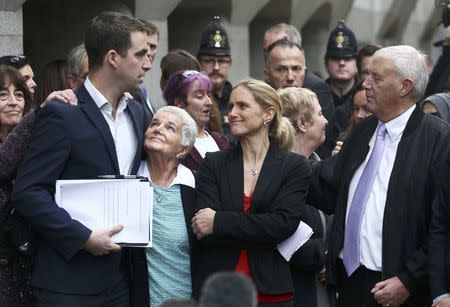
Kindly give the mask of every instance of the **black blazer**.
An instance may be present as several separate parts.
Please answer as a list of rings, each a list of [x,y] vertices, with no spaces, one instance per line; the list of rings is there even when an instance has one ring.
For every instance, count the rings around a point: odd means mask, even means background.
[[[437,194],[440,183],[439,170],[445,158],[449,153],[450,130],[448,124],[437,118],[423,113],[417,106],[407,123],[398,147],[389,183],[383,221],[382,245],[383,279],[397,276],[411,293],[411,297],[401,306],[423,306],[431,304],[428,282],[427,260],[428,237],[431,215],[432,204]],[[369,142],[378,124],[377,118],[371,117],[364,121],[352,131],[338,155],[324,162],[315,164],[311,187],[307,202],[329,213],[335,213],[327,257],[327,278],[329,283],[336,284],[337,278],[337,260],[344,243],[345,221],[349,184],[356,170],[364,160],[369,150]]]
[[[293,287],[289,265],[276,249],[276,245],[294,233],[301,219],[302,210],[305,203],[305,196],[309,185],[310,169],[305,158],[281,149],[272,140],[262,167],[253,195],[250,214],[243,214],[243,154],[240,144],[221,152],[208,153],[197,175],[197,210],[208,207],[216,211],[214,222],[213,234],[195,243],[193,296],[198,297],[202,285],[207,277],[218,271],[233,271],[237,264],[241,249],[247,249],[249,264],[257,289],[262,292],[273,295],[293,292]]]
[[[131,307],[135,307],[150,306],[149,287],[149,281],[145,248],[129,248],[127,252],[129,253],[130,281],[130,291]],[[196,196],[195,189],[181,184],[180,192],[181,190],[181,197],[188,237],[191,254],[191,279],[192,277],[192,273],[193,259],[192,255],[194,235],[191,226],[191,220],[195,213],[195,204]]]
[[[121,252],[96,257],[84,250],[83,246],[92,231],[73,218],[54,202],[55,182],[59,179],[93,179],[101,175],[113,174],[120,175],[114,142],[108,125],[101,112],[83,85],[76,93],[80,105],[74,106],[57,102],[51,102],[41,110],[33,132],[32,138],[17,176],[11,203],[16,209],[30,224],[41,240],[35,260],[32,278],[33,286],[63,293],[96,294],[118,282],[124,276],[126,268],[121,266]],[[129,101],[127,108],[131,117],[138,142],[131,172],[136,173],[141,160],[143,134],[145,128],[142,108],[133,101]]]
[[[430,229],[429,266],[429,279],[430,281],[432,300],[445,293],[450,293],[450,158],[449,156],[442,170],[442,184],[438,200],[433,208],[433,212],[432,221]]]

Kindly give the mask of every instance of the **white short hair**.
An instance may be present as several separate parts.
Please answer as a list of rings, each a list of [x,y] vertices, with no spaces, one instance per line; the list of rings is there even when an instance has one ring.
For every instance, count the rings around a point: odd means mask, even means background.
[[[174,106],[164,106],[158,110],[154,116],[155,118],[161,112],[166,112],[171,113],[177,116],[182,122],[182,126],[181,139],[180,144],[189,148],[189,152],[194,145],[197,135],[197,126],[195,122],[191,116],[184,110],[178,107]]]
[[[427,66],[426,55],[412,47],[407,45],[400,45],[398,46],[392,46],[383,48],[375,52],[373,56],[373,61],[377,60],[381,58],[390,60],[394,63],[394,68],[399,77],[407,77],[412,79],[414,84],[414,94],[416,99],[420,99],[423,95],[428,82],[428,70]]]

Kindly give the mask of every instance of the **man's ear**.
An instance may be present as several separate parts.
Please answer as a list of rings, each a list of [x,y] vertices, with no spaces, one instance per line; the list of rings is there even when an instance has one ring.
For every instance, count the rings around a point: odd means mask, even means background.
[[[110,65],[115,68],[119,67],[118,66],[118,63],[120,56],[115,50],[111,49],[112,50],[109,50],[105,56],[105,61]]]
[[[69,74],[67,77],[68,82],[70,87],[73,91],[75,91],[77,87],[77,78]]]
[[[414,89],[414,82],[409,78],[405,78],[402,82],[402,87],[400,91],[400,96],[403,97],[407,95],[409,93]]]
[[[182,100],[178,98],[175,97],[174,103],[175,105],[176,106],[180,108],[185,109],[186,107],[186,103]]]

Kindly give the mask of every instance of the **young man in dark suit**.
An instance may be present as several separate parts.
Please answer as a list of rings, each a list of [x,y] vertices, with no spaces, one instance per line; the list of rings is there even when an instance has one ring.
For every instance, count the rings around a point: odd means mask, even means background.
[[[309,196],[309,203],[335,214],[327,257],[327,281],[337,287],[338,295],[337,306],[431,306],[427,271],[428,235],[433,203],[440,185],[440,168],[449,151],[450,128],[446,123],[424,113],[415,105],[425,90],[428,78],[425,56],[410,46],[393,46],[381,49],[375,53],[364,85],[368,103],[366,107],[374,116],[367,119],[355,128],[345,142],[338,156],[321,164],[315,169]],[[328,208],[322,207],[327,202]]]
[[[55,182],[59,179],[92,179],[102,175],[135,174],[140,163],[143,134],[145,128],[143,110],[136,102],[127,99],[124,93],[138,86],[151,64],[148,56],[147,31],[142,21],[114,12],[103,12],[94,18],[88,28],[85,38],[85,46],[89,61],[89,76],[76,93],[80,105],[73,106],[53,101],[41,110],[28,150],[17,176],[12,205],[31,225],[41,240],[35,260],[32,281],[35,306],[129,306],[129,291],[126,268],[121,266],[122,248],[111,240],[112,235],[122,230],[123,226],[119,225],[106,229],[89,229],[80,222],[74,219],[54,202]]]

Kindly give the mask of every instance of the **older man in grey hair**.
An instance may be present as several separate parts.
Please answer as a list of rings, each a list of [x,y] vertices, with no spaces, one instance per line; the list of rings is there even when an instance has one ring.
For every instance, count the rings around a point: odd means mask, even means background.
[[[67,76],[69,84],[72,90],[75,91],[83,84],[89,73],[88,60],[87,54],[85,49],[84,44],[80,44],[72,49],[69,53],[67,58],[68,66],[68,76]]]
[[[335,215],[327,256],[328,260],[327,281],[337,287],[338,297],[337,306],[430,306],[432,301],[429,291],[427,269],[428,237],[432,208],[440,183],[440,167],[449,153],[450,128],[446,123],[423,112],[416,104],[423,94],[428,80],[426,57],[411,46],[393,46],[378,50],[373,57],[368,76],[363,83],[368,101],[366,108],[374,115],[356,126],[345,142],[337,158],[320,164],[314,171],[309,202]]]

